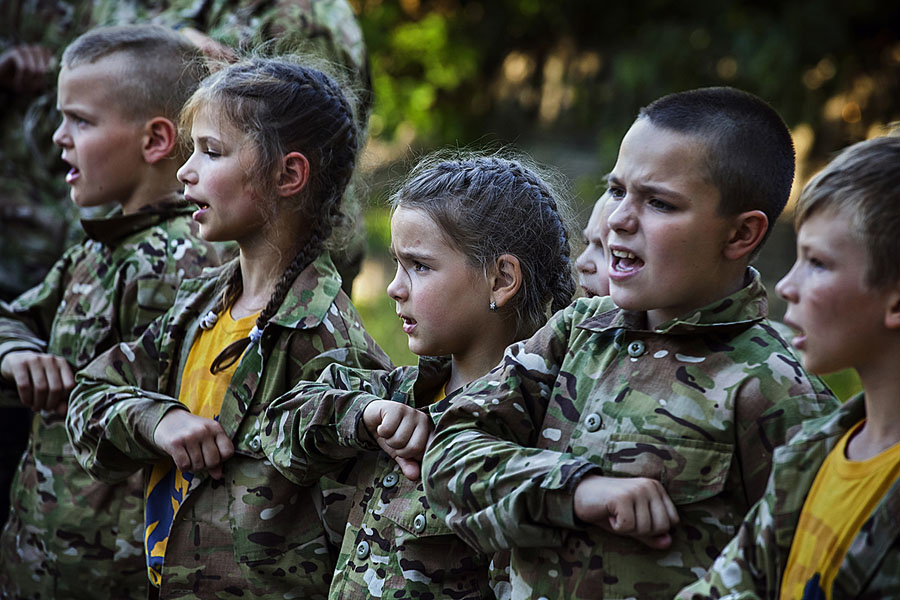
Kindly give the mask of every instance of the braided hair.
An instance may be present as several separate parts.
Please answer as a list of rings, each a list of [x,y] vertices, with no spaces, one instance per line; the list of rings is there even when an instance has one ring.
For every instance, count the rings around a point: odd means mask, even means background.
[[[450,158],[438,153],[424,159],[413,169],[409,178],[392,197],[391,206],[422,210],[440,227],[449,242],[469,259],[472,266],[487,272],[502,254],[511,254],[519,260],[524,282],[514,298],[518,338],[526,337],[546,322],[548,311],[554,312],[568,306],[576,289],[570,256],[568,204],[553,192],[547,176],[541,177],[534,166],[526,166],[524,157],[508,158],[497,156],[472,155]]]
[[[297,199],[296,216],[308,224],[309,238],[287,266],[266,305],[260,313],[250,337],[239,340],[226,347],[213,361],[210,370],[214,375],[237,362],[249,343],[259,340],[266,326],[283,302],[295,279],[322,252],[334,229],[342,224],[341,200],[353,173],[358,151],[358,133],[351,105],[339,86],[332,78],[319,70],[301,65],[286,58],[255,58],[241,61],[209,77],[186,104],[181,117],[182,130],[186,130],[200,110],[210,107],[249,138],[258,150],[254,170],[258,173],[263,197],[273,197],[284,155],[293,151],[302,153],[309,161],[309,180]],[[239,261],[234,261],[222,276],[222,292],[212,314],[220,314],[243,292]]]

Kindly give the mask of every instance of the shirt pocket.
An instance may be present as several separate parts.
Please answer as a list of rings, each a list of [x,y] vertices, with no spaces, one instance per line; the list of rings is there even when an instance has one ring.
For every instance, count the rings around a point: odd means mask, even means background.
[[[677,505],[689,504],[710,498],[722,492],[727,482],[734,451],[733,445],[719,442],[681,438],[666,439],[662,441],[655,437],[634,433],[614,433],[607,441],[601,467],[606,475],[626,477],[644,477],[658,480],[662,483],[672,501]]]
[[[391,499],[384,507],[382,514],[401,530],[397,537],[427,538],[435,536],[456,536],[443,520],[430,509],[420,482],[413,482],[408,480],[396,470],[390,473],[399,478],[401,482],[396,496]]]

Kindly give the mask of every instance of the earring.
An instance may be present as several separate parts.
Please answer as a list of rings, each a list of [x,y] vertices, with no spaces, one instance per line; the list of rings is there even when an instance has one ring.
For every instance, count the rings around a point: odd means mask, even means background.
[[[493,300],[491,300],[489,306],[489,310],[492,312],[496,312],[497,310],[497,306],[495,301]]]

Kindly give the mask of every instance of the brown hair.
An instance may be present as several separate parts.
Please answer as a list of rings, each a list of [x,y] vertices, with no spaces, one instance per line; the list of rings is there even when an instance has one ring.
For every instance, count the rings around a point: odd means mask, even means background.
[[[828,210],[834,211],[836,216],[846,218],[850,230],[866,248],[868,259],[866,270],[866,283],[873,287],[889,285],[900,281],[900,162],[900,137],[890,136],[876,138],[851,145],[842,151],[806,185],[798,201],[795,211],[795,228],[799,230],[800,226],[815,213]]]

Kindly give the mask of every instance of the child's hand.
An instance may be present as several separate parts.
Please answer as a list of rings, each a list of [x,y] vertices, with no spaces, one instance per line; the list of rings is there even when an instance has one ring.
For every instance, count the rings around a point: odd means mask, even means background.
[[[0,86],[21,94],[31,94],[43,91],[49,86],[48,75],[52,67],[53,55],[47,48],[39,45],[17,45],[9,48],[0,55]]]
[[[641,477],[623,478],[588,475],[575,487],[574,508],[576,517],[583,521],[597,525],[614,533],[634,537],[652,548],[665,550],[671,543],[670,529],[680,521],[674,504],[659,481]]]
[[[430,417],[421,411],[401,403],[376,399],[367,405],[363,414],[363,421],[367,429],[378,444],[387,454],[396,460],[405,476],[411,480],[418,480],[420,476],[420,466],[433,426]]]
[[[222,475],[222,464],[234,454],[234,445],[220,424],[214,420],[197,416],[184,409],[176,409],[168,411],[158,424],[153,435],[153,440],[157,447],[171,456],[179,470],[195,472],[205,470],[215,479],[220,479]]]
[[[75,384],[74,375],[71,367],[65,359],[55,355],[30,351],[14,351],[5,355],[0,366],[0,373],[4,379],[15,382],[21,403],[35,411],[54,410],[61,415],[65,414],[70,393]]]

